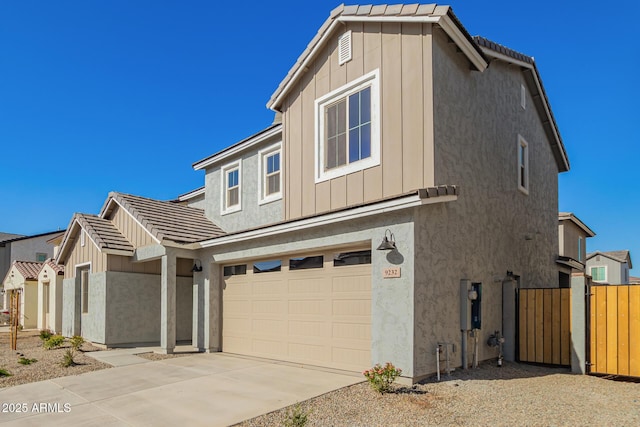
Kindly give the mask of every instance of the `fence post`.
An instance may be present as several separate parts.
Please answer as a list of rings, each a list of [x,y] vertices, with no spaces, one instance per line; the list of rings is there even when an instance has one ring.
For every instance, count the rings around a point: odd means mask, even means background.
[[[579,276],[571,276],[571,346],[572,350],[571,355],[571,371],[575,373],[586,374],[586,347],[587,343],[586,334],[587,327],[586,322],[586,305],[585,301],[586,285],[586,277],[583,275]]]
[[[502,282],[503,297],[502,306],[502,311],[503,315],[502,324],[503,329],[502,334],[505,339],[503,347],[503,356],[505,361],[516,361],[516,351],[517,345],[516,341],[517,337],[516,331],[517,319],[518,314],[516,308],[516,294],[517,282],[512,279],[508,279]]]

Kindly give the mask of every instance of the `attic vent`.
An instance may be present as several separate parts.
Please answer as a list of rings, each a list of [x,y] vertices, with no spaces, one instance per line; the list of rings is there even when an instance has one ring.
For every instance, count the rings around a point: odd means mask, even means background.
[[[521,107],[524,109],[526,109],[526,89],[524,85],[521,85]]]
[[[339,66],[351,60],[352,58],[351,32],[352,31],[348,31],[339,37],[338,42],[338,60]]]

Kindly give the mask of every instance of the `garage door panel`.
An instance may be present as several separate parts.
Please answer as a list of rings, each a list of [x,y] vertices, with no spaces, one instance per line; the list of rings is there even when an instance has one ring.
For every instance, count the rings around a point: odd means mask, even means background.
[[[289,320],[288,324],[288,335],[295,339],[301,337],[310,337],[311,339],[326,338],[330,338],[330,325],[321,319],[317,321]]]
[[[370,316],[371,312],[371,302],[366,300],[334,300],[332,303],[332,309],[331,313],[335,316]]]
[[[328,311],[328,307],[330,307],[330,301],[326,300],[314,299],[297,299],[288,301],[288,313],[293,315],[297,314],[314,315],[325,315]]]
[[[322,268],[289,271],[285,266],[281,272],[250,273],[226,278],[223,296],[223,351],[353,371],[361,371],[370,365],[371,329],[371,290],[370,265],[333,266],[333,254],[325,254],[325,262]]]

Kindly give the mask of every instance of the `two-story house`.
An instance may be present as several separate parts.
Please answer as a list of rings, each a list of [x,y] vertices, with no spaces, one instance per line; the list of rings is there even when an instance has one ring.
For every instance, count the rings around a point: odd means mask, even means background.
[[[111,194],[99,215],[75,215],[56,261],[65,264],[63,328],[91,334],[98,343],[158,342],[167,354],[189,333],[193,347],[358,372],[377,362],[393,361],[410,381],[435,372],[438,343],[457,343],[452,363],[460,366],[474,350],[466,343],[471,329],[479,329],[479,360],[495,357],[497,352],[483,344],[492,332],[515,327],[515,319],[503,317],[503,283],[515,283],[521,287],[558,287],[558,173],[569,170],[568,159],[533,59],[480,37],[471,37],[447,5],[340,6],[333,11],[266,104],[276,113],[276,122],[262,131],[194,164],[194,170],[205,170],[205,185],[168,203],[115,193]],[[144,327],[144,337],[129,332]],[[105,328],[119,337],[111,340]]]
[[[586,251],[586,242],[587,238],[595,237],[595,233],[576,216],[572,213],[564,212],[559,212],[558,219],[559,253],[557,262],[559,270],[559,287],[570,287],[571,277],[571,273],[584,273],[587,256]]]
[[[630,271],[633,267],[629,250],[620,250],[616,251],[598,251],[590,253],[586,256],[586,272],[592,277],[593,282],[601,284],[610,284],[617,285],[630,283]]]

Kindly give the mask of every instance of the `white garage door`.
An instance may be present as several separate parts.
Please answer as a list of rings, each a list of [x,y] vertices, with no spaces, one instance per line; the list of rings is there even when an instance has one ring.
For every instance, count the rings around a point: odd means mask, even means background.
[[[360,371],[370,366],[371,330],[371,251],[337,251],[253,262],[224,267],[223,313],[223,351],[233,353],[353,371]]]

